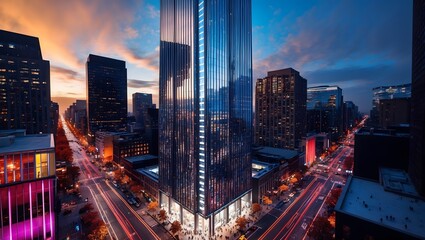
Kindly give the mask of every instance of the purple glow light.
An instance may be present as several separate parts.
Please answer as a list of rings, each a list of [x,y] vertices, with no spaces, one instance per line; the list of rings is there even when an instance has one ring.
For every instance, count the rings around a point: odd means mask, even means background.
[[[21,185],[6,187],[8,189],[2,189],[7,197],[4,202],[10,208],[8,209],[9,215],[9,226],[5,226],[4,228],[0,228],[0,239],[16,240],[40,238],[47,239],[48,233],[50,234],[50,239],[55,239],[55,235],[54,228],[55,230],[54,195],[54,179],[45,179],[40,181],[29,183],[23,183]],[[25,203],[29,205],[29,216],[24,216],[28,219],[23,220],[23,221],[12,224],[12,219],[17,216],[12,215],[13,209],[18,207],[21,208]],[[36,217],[33,217],[34,208],[33,199],[35,202],[35,194],[42,193],[42,198],[39,204],[43,207],[43,213]],[[17,191],[22,191],[28,193],[28,197],[18,198]],[[49,212],[45,213],[44,212],[49,206]],[[45,190],[48,194],[46,197],[44,194]],[[45,202],[45,201],[47,201],[47,206]],[[48,197],[48,199],[44,198]]]

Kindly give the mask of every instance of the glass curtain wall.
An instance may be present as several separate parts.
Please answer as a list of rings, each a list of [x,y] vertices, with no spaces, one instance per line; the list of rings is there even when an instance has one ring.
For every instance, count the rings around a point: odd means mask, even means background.
[[[161,0],[160,80],[160,120],[159,175],[160,191],[182,205],[185,211],[194,215],[199,214],[199,218],[207,218],[217,211],[248,192],[251,188],[251,178],[252,90],[251,9],[251,1],[247,0]],[[228,218],[226,214],[216,219],[227,222]],[[235,205],[235,217],[240,208],[240,205]],[[205,221],[198,220],[199,224],[205,225]],[[168,203],[160,203],[166,207]]]

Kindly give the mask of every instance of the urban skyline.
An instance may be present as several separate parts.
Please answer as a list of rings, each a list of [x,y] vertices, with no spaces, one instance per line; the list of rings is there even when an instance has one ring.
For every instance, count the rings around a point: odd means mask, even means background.
[[[253,0],[253,79],[265,76],[267,70],[292,67],[301,72],[308,81],[308,86],[327,85],[337,85],[347,91],[343,100],[351,100],[357,104],[361,112],[369,113],[372,103],[362,96],[372,96],[371,89],[375,87],[408,83],[411,75],[411,36],[412,2],[408,1],[401,3],[397,1],[334,1],[303,3],[292,3],[284,1],[271,1],[265,4],[258,0]],[[84,66],[87,55],[91,53],[124,60],[128,65],[128,103],[134,92],[144,92],[153,94],[154,103],[158,104],[159,36],[159,0],[151,0],[142,2],[108,3],[108,8],[100,7],[101,2],[95,2],[85,7],[83,2],[51,2],[5,1],[1,7],[0,28],[11,31],[39,37],[44,57],[51,62],[51,99],[60,103],[61,113],[76,99],[85,99],[85,73]],[[75,9],[71,13],[65,9]],[[34,17],[38,21],[30,21]]]
[[[0,15],[6,15],[7,20],[0,19],[0,229],[0,239],[153,239],[219,240],[276,239],[357,239],[370,238],[425,239],[425,181],[425,92],[425,0],[413,0],[405,14],[401,14],[406,4],[362,1],[320,2],[293,4],[277,1],[261,4],[255,0],[151,0],[120,3],[97,0],[90,2],[55,3],[30,24],[24,21],[40,6],[15,0],[24,17],[13,18],[14,10],[0,8]],[[41,39],[45,33],[39,23],[58,16],[65,30],[79,22],[75,36],[55,35],[53,26],[46,46]],[[64,7],[74,9],[76,20],[50,12]],[[157,19],[160,24],[157,40],[153,31],[148,38],[143,34]],[[54,97],[54,78],[63,73],[67,76],[59,81],[61,97]],[[28,24],[39,30],[37,34],[23,34],[17,30]],[[59,39],[65,42],[62,47],[78,39],[76,44],[63,51],[53,44]],[[159,75],[157,80],[149,81],[131,78],[135,72],[141,76]],[[85,74],[80,73],[79,57],[85,51]],[[85,84],[86,99],[72,92]],[[68,54],[58,66],[54,58]],[[15,27],[11,30],[1,28],[4,23]],[[396,81],[402,74],[408,81]],[[259,28],[256,21],[269,24]],[[400,14],[411,19],[398,20]],[[91,36],[79,35],[90,30]],[[54,47],[56,55],[48,55]]]

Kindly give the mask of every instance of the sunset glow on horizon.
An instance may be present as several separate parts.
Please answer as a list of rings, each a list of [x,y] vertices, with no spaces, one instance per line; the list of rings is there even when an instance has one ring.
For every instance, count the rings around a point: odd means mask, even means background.
[[[253,80],[263,77],[267,71],[289,67],[297,69],[308,81],[308,86],[327,85],[338,85],[343,89],[344,100],[351,100],[357,103],[362,111],[368,111],[371,106],[370,97],[372,87],[405,83],[410,82],[411,46],[411,2],[407,1],[404,5],[396,1],[329,1],[323,2],[316,0],[308,3],[297,3],[275,0],[264,3],[257,0],[253,0]],[[128,74],[128,98],[131,105],[131,95],[135,92],[151,93],[158,107],[159,51],[159,0],[129,1],[41,1],[7,0],[0,5],[0,29],[37,37],[39,38],[44,59],[50,61],[51,89],[52,100],[60,103],[62,111],[76,99],[86,99],[85,61],[90,53],[126,61]]]

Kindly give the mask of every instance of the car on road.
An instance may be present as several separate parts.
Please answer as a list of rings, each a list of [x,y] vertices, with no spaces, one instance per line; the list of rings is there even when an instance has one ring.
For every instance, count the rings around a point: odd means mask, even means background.
[[[295,194],[294,193],[290,193],[289,196],[290,198],[294,197]]]
[[[289,198],[285,198],[283,201],[284,204],[289,202],[291,200]]]

